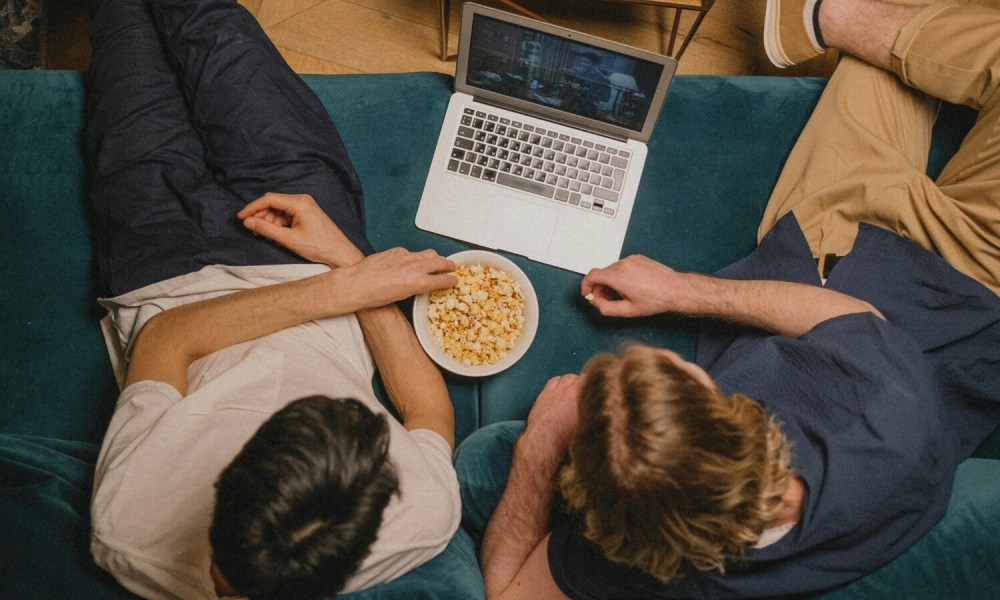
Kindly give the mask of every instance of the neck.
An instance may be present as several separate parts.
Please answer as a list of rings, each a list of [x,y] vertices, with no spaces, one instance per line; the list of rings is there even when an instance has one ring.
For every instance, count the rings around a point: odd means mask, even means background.
[[[792,473],[788,480],[785,490],[782,496],[782,507],[776,518],[767,524],[766,528],[776,527],[788,523],[794,523],[799,521],[801,517],[805,486],[801,478],[797,474]]]
[[[215,563],[211,563],[211,571],[210,571],[215,588],[216,594],[219,598],[235,597],[238,595],[225,578]]]

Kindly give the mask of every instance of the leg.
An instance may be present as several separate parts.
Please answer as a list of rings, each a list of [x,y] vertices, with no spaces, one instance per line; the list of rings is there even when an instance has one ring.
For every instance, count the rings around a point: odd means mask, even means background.
[[[252,16],[234,0],[149,0],[170,59],[176,64],[189,101],[194,127],[203,135],[208,161],[220,181],[245,203],[268,192],[309,193],[357,246],[368,255],[372,250],[365,234],[361,185],[326,109],[309,87],[290,69]]]
[[[893,75],[848,56],[844,58],[829,82],[812,115],[788,158],[766,208],[758,233],[758,241],[789,211],[795,214],[822,272],[826,255],[842,256],[850,251],[857,233],[857,222],[864,221],[897,230],[895,210],[912,204],[910,198],[939,193],[925,173],[933,123],[937,113],[937,101],[902,85]]]
[[[293,256],[245,233],[233,217],[242,205],[233,195],[215,183],[205,164],[204,147],[191,125],[189,112],[174,74],[167,61],[149,15],[141,0],[109,0],[94,2],[91,38],[93,53],[87,88],[87,127],[85,135],[92,196],[96,266],[104,294],[116,295],[214,263],[239,264],[294,262]],[[225,218],[210,207],[224,206]]]
[[[950,200],[947,207],[921,228],[911,227],[911,239],[940,254],[954,267],[1000,293],[1000,92],[1000,83],[993,74],[1000,63],[1000,39],[994,33],[1000,29],[1000,11],[977,7],[938,6],[921,13],[904,28],[893,50],[894,69],[906,83],[953,103],[967,105],[980,111],[975,124],[938,178],[937,185]],[[960,43],[943,43],[943,40],[960,40]]]
[[[986,9],[951,5],[903,6],[865,0],[824,0],[820,7],[820,23],[826,40],[877,65],[894,69],[895,75],[849,56],[843,60],[791,154],[770,201],[759,230],[761,238],[785,212],[794,211],[819,262],[828,254],[842,255],[851,249],[858,221],[866,221],[894,231],[943,256],[951,265],[997,291],[1000,287],[998,195],[1000,133],[994,133],[998,110],[989,104],[998,85],[988,74],[1000,57],[1000,45],[993,37],[1000,13]],[[924,174],[937,102],[931,96],[982,108],[979,122],[935,185]]]
[[[459,480],[462,503],[463,525],[479,545],[487,525],[505,489],[509,473],[514,445],[526,426],[523,421],[510,421],[488,425],[475,432],[459,445],[454,454],[454,463]]]

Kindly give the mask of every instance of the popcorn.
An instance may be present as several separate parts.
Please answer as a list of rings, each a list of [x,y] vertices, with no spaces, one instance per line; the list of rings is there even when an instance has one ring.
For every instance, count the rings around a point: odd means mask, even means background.
[[[433,336],[446,352],[466,366],[478,366],[496,363],[511,348],[520,335],[524,321],[524,300],[518,285],[506,272],[496,268],[479,264],[459,265],[456,272],[459,282],[456,287],[430,292],[427,313]]]

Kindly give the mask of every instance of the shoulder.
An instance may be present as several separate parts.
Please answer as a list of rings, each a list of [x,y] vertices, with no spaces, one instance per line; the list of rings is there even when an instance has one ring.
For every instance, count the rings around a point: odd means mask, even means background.
[[[388,518],[402,517],[401,529],[432,540],[447,542],[456,529],[461,513],[461,504],[457,476],[453,465],[450,446],[440,435],[430,430],[422,429],[407,431],[400,427],[393,427],[390,445],[390,457],[396,467],[400,483],[400,495],[386,510]],[[413,523],[407,522],[419,513],[420,517]]]
[[[461,503],[455,471],[451,463],[450,448],[441,436],[429,430],[406,431],[395,422],[391,428],[390,455],[399,476],[399,492],[385,509],[378,537],[360,568],[347,583],[344,592],[359,590],[392,580],[432,559],[443,551],[458,528],[461,517]]]
[[[95,535],[91,543],[91,551],[96,563],[102,568],[112,574],[119,583],[131,592],[146,598],[163,597],[185,598],[193,600],[215,600],[214,588],[206,563],[205,573],[201,574],[198,567],[176,563],[163,556],[151,557],[141,550],[133,547],[121,546]]]
[[[122,393],[98,460],[91,506],[91,551],[96,563],[109,572],[128,590],[145,597],[211,598],[213,590],[207,569],[210,553],[202,532],[207,528],[212,508],[211,481],[218,472],[205,473],[202,481],[192,472],[192,456],[185,456],[184,441],[175,446],[169,443],[170,437],[150,435],[182,398],[173,387],[159,382],[143,381],[128,386]],[[167,462],[173,467],[169,471],[162,468]]]

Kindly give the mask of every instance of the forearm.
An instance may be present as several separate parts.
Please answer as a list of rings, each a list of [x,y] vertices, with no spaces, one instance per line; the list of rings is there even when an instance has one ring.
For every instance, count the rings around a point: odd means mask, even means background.
[[[126,385],[144,379],[154,379],[167,382],[186,395],[186,368],[192,361],[221,349],[317,318],[349,313],[357,309],[358,300],[350,294],[333,292],[338,286],[336,273],[330,272],[300,280],[242,291],[178,307],[159,314],[146,323],[137,338],[126,377]]]
[[[429,429],[438,433],[453,447],[454,443],[454,418],[453,407],[441,373],[428,357],[420,345],[410,324],[394,304],[359,311],[357,315],[378,367],[390,399],[399,413],[404,426],[408,429]]]
[[[687,288],[685,296],[689,299],[680,303],[676,312],[737,322],[791,337],[799,337],[823,321],[846,314],[870,312],[881,318],[881,313],[867,302],[823,287],[790,282],[767,280],[733,280],[687,273],[684,278]]]
[[[487,598],[498,598],[509,588],[532,552],[549,531],[549,519],[554,491],[554,479],[563,458],[561,447],[548,444],[534,435],[529,428],[515,444],[510,473],[505,491],[487,527],[482,547],[481,559]]]

